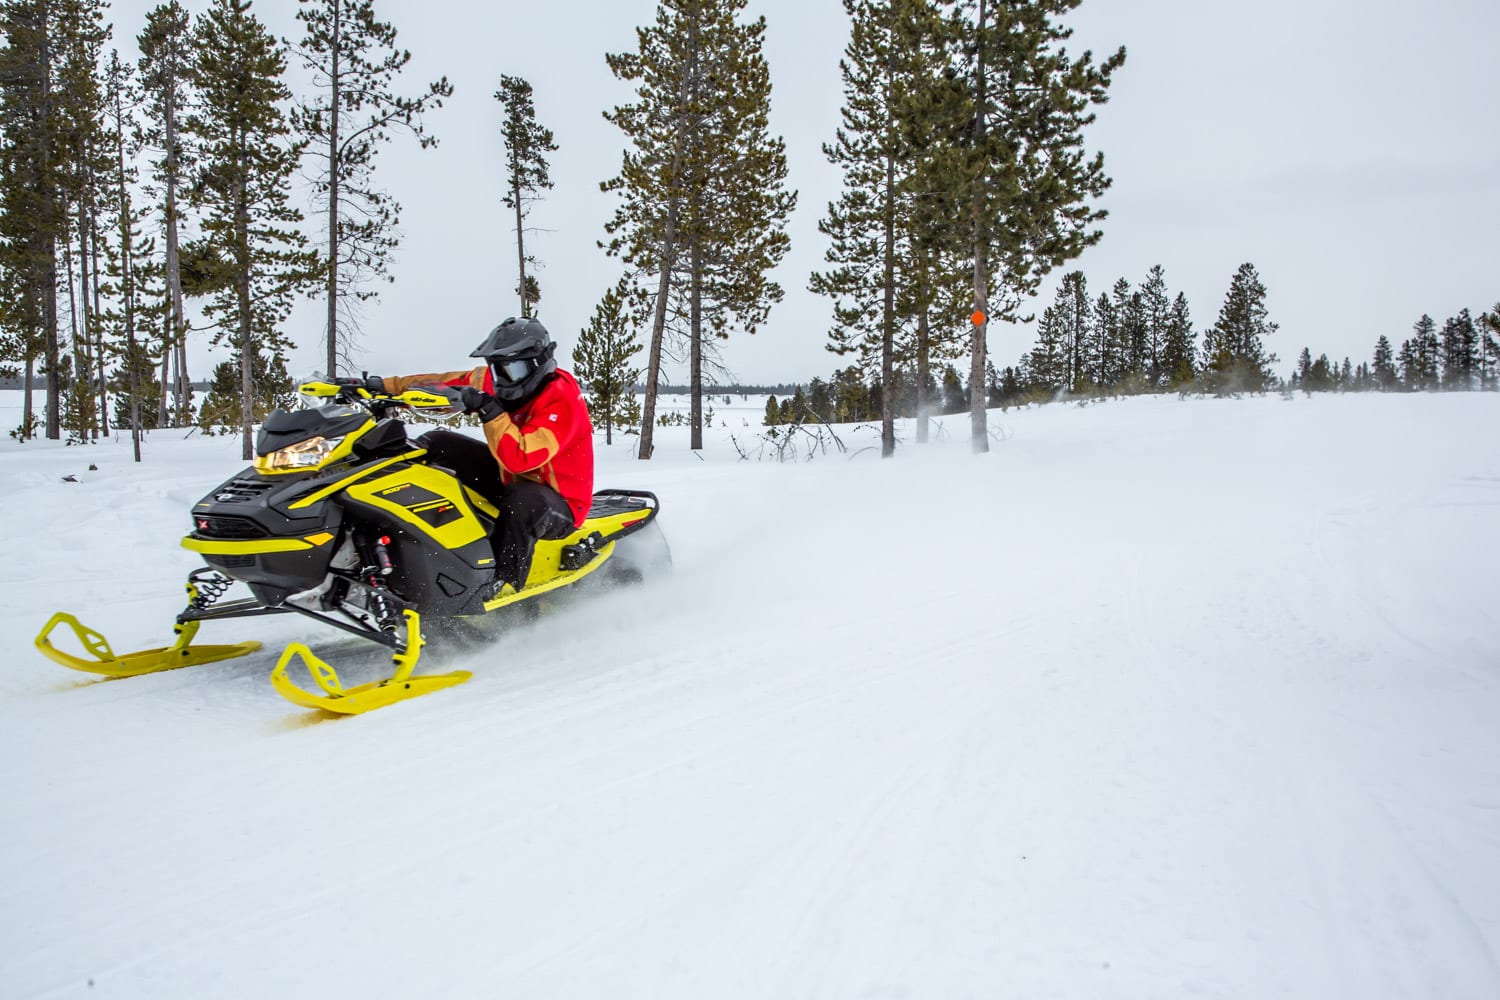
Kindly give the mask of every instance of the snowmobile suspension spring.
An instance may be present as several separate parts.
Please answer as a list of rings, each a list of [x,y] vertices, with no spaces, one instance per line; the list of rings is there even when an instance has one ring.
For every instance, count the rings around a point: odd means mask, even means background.
[[[398,616],[394,613],[386,596],[382,578],[369,571],[367,578],[370,594],[370,601],[381,630],[393,634],[397,629],[399,622]]]
[[[233,584],[233,580],[214,571],[197,571],[189,576],[188,588],[190,595],[189,607],[194,610],[203,610],[214,604]]]

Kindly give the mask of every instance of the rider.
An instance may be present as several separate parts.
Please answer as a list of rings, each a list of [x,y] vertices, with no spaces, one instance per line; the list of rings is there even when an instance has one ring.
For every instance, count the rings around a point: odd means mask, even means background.
[[[535,540],[564,538],[583,523],[592,502],[594,462],[591,421],[579,387],[572,374],[557,367],[554,342],[541,322],[529,317],[512,317],[495,327],[471,355],[485,362],[474,370],[364,379],[365,388],[394,395],[413,387],[457,387],[466,412],[480,415],[487,445],[458,432],[435,428],[417,441],[427,450],[432,463],[452,470],[461,482],[495,501],[500,511],[491,538],[496,558],[496,596],[523,588],[528,576]]]

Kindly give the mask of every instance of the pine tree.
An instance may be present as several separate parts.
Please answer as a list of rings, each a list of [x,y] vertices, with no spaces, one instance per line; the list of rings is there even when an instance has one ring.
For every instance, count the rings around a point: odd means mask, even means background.
[[[1440,350],[1442,388],[1446,391],[1467,391],[1473,388],[1474,374],[1479,365],[1479,336],[1469,311],[1466,307],[1458,315],[1447,320],[1443,328]]]
[[[1215,326],[1205,333],[1203,351],[1203,374],[1207,390],[1220,395],[1243,392],[1262,392],[1272,383],[1271,366],[1277,358],[1265,350],[1264,338],[1277,330],[1277,324],[1269,321],[1265,302],[1266,290],[1252,264],[1244,263],[1236,272]]]
[[[1084,365],[1092,332],[1092,310],[1088,295],[1086,279],[1082,271],[1073,271],[1063,277],[1054,304],[1063,341],[1065,356],[1064,378],[1059,388],[1074,392],[1081,391],[1086,374]]]
[[[898,242],[903,232],[905,183],[912,164],[913,131],[903,117],[916,106],[921,81],[933,75],[907,43],[916,32],[912,22],[926,19],[932,8],[919,0],[843,0],[851,25],[851,36],[840,64],[844,93],[841,126],[822,151],[843,173],[843,188],[839,200],[830,204],[818,229],[831,240],[824,259],[831,266],[811,277],[808,288],[833,300],[834,322],[827,349],[841,356],[856,353],[863,371],[877,370],[882,390],[882,457],[895,453],[895,392],[899,286],[903,286],[901,264],[907,261]]]
[[[1480,356],[1479,360],[1480,386],[1482,390],[1488,391],[1500,384],[1500,301],[1493,309],[1480,315],[1478,322]]]
[[[1172,315],[1172,306],[1164,276],[1164,268],[1160,265],[1154,265],[1151,269],[1139,292],[1141,301],[1141,318],[1143,325],[1143,363],[1148,391],[1159,391],[1168,374],[1163,359],[1169,334]]]
[[[1315,361],[1311,362],[1306,373],[1301,376],[1301,386],[1306,393],[1331,391],[1336,385],[1336,372],[1325,353]]]
[[[547,154],[558,151],[552,132],[536,122],[532,84],[519,77],[502,75],[500,88],[494,95],[504,109],[502,136],[505,145],[508,183],[502,203],[514,212],[519,276],[517,290],[521,300],[521,316],[531,316],[540,296],[539,285],[534,276],[528,273],[527,265],[536,261],[525,252],[525,221],[531,204],[540,197],[540,192],[553,186],[549,176]]]
[[[29,435],[34,375],[45,376],[44,433],[50,439],[61,439],[63,426],[63,389],[74,359],[63,355],[58,296],[72,290],[76,310],[78,293],[72,282],[73,211],[82,201],[80,168],[85,164],[88,140],[98,134],[97,52],[103,37],[101,4],[96,0],[5,0],[0,9],[6,45],[0,49],[0,247],[0,267],[10,291],[3,311],[14,356],[25,368],[23,437]],[[87,217],[79,232],[88,233]]]
[[[157,270],[149,266],[154,244],[143,235],[144,212],[135,210],[132,194],[137,175],[135,162],[142,137],[133,117],[135,95],[129,84],[130,68],[120,61],[118,52],[112,50],[106,77],[107,114],[113,167],[109,206],[113,242],[110,247],[111,298],[118,304],[102,317],[114,332],[121,363],[112,380],[117,400],[117,423],[130,426],[135,461],[141,461],[141,430],[159,423],[161,386],[150,377],[151,350],[138,336],[155,317],[171,322],[171,301],[158,296],[153,285]]]
[[[57,97],[66,123],[59,152],[68,162],[62,193],[71,225],[63,246],[71,341],[71,368],[67,428],[75,441],[84,442],[107,432],[107,390],[102,377],[103,346],[99,339],[100,287],[99,214],[108,165],[102,154],[104,147],[104,95],[100,74],[101,54],[110,29],[104,22],[104,0],[64,0],[61,6]]]
[[[967,83],[959,71],[956,34],[936,3],[923,0],[895,6],[892,108],[904,149],[897,161],[896,312],[898,323],[894,362],[903,367],[915,365],[916,444],[928,442],[934,370],[965,355],[973,279],[966,273],[971,245],[962,139],[969,124],[970,102]],[[953,412],[950,399],[940,402],[943,412]]]
[[[763,53],[765,20],[739,23],[745,0],[729,0],[710,7],[716,15],[704,24],[698,58],[690,70],[691,92],[696,92],[698,124],[687,147],[684,169],[688,192],[683,229],[682,282],[687,294],[690,401],[690,448],[702,449],[704,370],[716,340],[726,339],[732,327],[752,333],[765,322],[771,306],[783,298],[783,290],[769,275],[791,246],[785,227],[797,195],[786,190],[787,167],[783,140],[769,134],[770,76]]]
[[[113,392],[115,421],[117,428],[130,427],[136,461],[141,461],[140,446],[143,431],[157,427],[159,384],[155,379],[156,359],[143,342],[127,343],[110,375],[110,385]]]
[[[327,198],[324,273],[326,284],[326,374],[332,378],[353,350],[357,328],[356,305],[379,294],[368,285],[377,280],[391,281],[389,258],[398,244],[399,202],[373,184],[374,156],[396,128],[409,133],[423,149],[437,145],[437,138],[426,132],[422,116],[453,93],[446,77],[427,85],[419,97],[405,97],[394,92],[395,80],[410,61],[410,52],[397,48],[397,31],[391,24],[378,20],[371,0],[299,0],[297,18],[306,27],[296,53],[312,75],[318,98],[298,104],[291,121],[317,163],[315,190]]]
[[[844,91],[843,122],[822,153],[843,172],[843,191],[818,226],[831,242],[824,256],[830,267],[812,276],[807,288],[831,298],[835,315],[827,349],[838,354],[858,354],[861,369],[880,374],[880,452],[888,458],[895,450],[898,362],[914,360],[919,442],[926,437],[926,421],[921,413],[933,362],[952,354],[946,338],[932,328],[933,315],[967,313],[960,266],[966,234],[963,222],[969,195],[962,186],[963,162],[957,141],[966,119],[965,88],[953,69],[953,41],[935,6],[927,0],[843,0],[850,20],[850,38],[840,65]],[[897,341],[906,323],[910,333],[905,344]]]
[[[1439,387],[1440,351],[1435,322],[1429,315],[1424,314],[1413,326],[1413,337],[1402,346],[1406,355],[1403,361],[1403,377],[1409,389],[1421,391],[1435,390]]]
[[[1372,377],[1375,387],[1382,391],[1390,391],[1398,387],[1398,379],[1392,347],[1388,338],[1382,334],[1377,341],[1374,351]]]
[[[636,406],[633,389],[641,370],[632,364],[641,349],[633,325],[632,295],[628,283],[623,280],[602,297],[587,328],[581,332],[573,354],[573,372],[589,394],[588,404],[595,424],[603,422],[607,444],[612,444],[612,427],[626,424],[627,416]]]
[[[850,366],[836,371],[831,381],[832,409],[829,420],[835,423],[850,423],[871,419],[878,414],[872,412],[870,393],[859,366]]]
[[[1144,312],[1141,297],[1122,276],[1113,287],[1111,304],[1116,321],[1116,340],[1112,352],[1116,360],[1117,367],[1107,388],[1115,392],[1134,394],[1142,390],[1146,380],[1146,330]]]
[[[197,23],[193,78],[202,102],[187,124],[201,145],[202,169],[193,189],[196,203],[202,207],[202,228],[222,275],[205,310],[217,327],[215,343],[227,340],[239,361],[242,457],[248,461],[253,455],[251,432],[255,401],[264,395],[256,384],[256,366],[263,357],[279,358],[290,342],[278,327],[288,316],[295,293],[313,288],[326,275],[296,226],[303,217],[288,203],[288,188],[304,146],[293,140],[284,106],[291,96],[282,78],[286,63],[285,50],[250,12],[250,0],[216,0]]]
[[[288,409],[296,403],[295,384],[287,373],[284,357],[279,354],[266,355],[257,350],[250,362],[254,392],[249,399],[249,411],[245,410],[246,399],[243,393],[243,372],[247,365],[238,353],[214,367],[207,395],[198,415],[198,426],[209,433],[216,428],[223,433],[230,433],[248,424],[259,423],[274,409]]]
[[[1121,359],[1118,351],[1121,324],[1113,301],[1108,294],[1101,293],[1093,306],[1092,337],[1090,345],[1086,384],[1096,394],[1102,395],[1113,385],[1121,369]]]
[[[833,422],[833,397],[831,384],[815,376],[808,385],[807,404],[811,419],[814,423]]]
[[[1059,392],[1083,392],[1092,382],[1094,371],[1092,367],[1094,326],[1093,308],[1089,301],[1085,274],[1079,270],[1065,274],[1056,291],[1052,305],[1045,310],[1038,328],[1036,346],[1023,360],[1022,365],[1031,381],[1051,394]]]
[[[1039,325],[1036,345],[1025,359],[1028,381],[1047,390],[1051,394],[1072,389],[1068,371],[1069,334],[1067,319],[1058,312],[1062,303],[1044,309]],[[1068,296],[1062,300],[1071,306]]]
[[[1173,302],[1163,343],[1160,365],[1168,390],[1179,390],[1191,384],[1196,374],[1194,363],[1196,338],[1190,315],[1189,305],[1184,293],[1179,292]]]
[[[1402,386],[1407,391],[1419,391],[1422,386],[1421,364],[1419,356],[1419,350],[1414,339],[1409,338],[1404,340],[1397,354],[1397,358]]]
[[[769,75],[763,54],[764,20],[740,23],[746,0],[662,0],[653,26],[638,29],[638,51],[607,56],[616,77],[637,83],[637,101],[605,114],[631,140],[618,175],[602,184],[603,190],[620,193],[621,202],[607,227],[607,250],[630,265],[634,279],[649,283],[652,320],[639,458],[649,459],[653,449],[654,410],[666,335],[671,332],[687,340],[692,390],[692,445],[700,448],[703,367],[712,350],[705,337],[704,322],[717,337],[734,325],[753,333],[782,291],[767,275],[789,246],[784,225],[796,198],[784,190],[786,171],[783,143],[768,134]],[[668,331],[669,310],[681,322]]]
[[[1123,48],[1096,66],[1089,51],[1074,59],[1061,44],[1072,34],[1057,19],[1078,7],[1083,0],[1030,0],[1001,4],[991,0],[963,0],[954,23],[969,61],[966,74],[972,83],[973,114],[968,146],[970,157],[974,324],[971,348],[971,442],[975,453],[989,450],[982,381],[989,320],[1016,321],[1020,305],[1033,294],[1042,277],[1098,241],[1102,233],[1092,227],[1106,215],[1089,204],[1109,187],[1101,153],[1086,157],[1083,130],[1095,119],[1090,107],[1105,102],[1113,74],[1126,60]]]
[[[170,361],[171,374],[164,384],[171,387],[173,423],[181,427],[191,421],[192,390],[187,361],[188,323],[185,312],[181,257],[183,189],[195,165],[194,151],[186,141],[183,124],[194,97],[190,85],[192,55],[190,16],[176,0],[171,0],[148,12],[145,28],[136,39],[141,55],[138,65],[140,83],[146,98],[146,124],[142,132],[143,144],[155,154],[151,160],[152,192],[163,238],[163,274],[167,321],[164,325],[163,356]],[[162,393],[158,402],[163,411],[167,408],[167,393]]]

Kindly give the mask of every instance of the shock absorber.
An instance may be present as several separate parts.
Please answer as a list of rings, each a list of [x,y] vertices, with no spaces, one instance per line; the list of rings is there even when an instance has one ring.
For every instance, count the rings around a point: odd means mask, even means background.
[[[373,538],[359,534],[354,538],[363,563],[360,575],[369,591],[369,608],[374,614],[381,631],[394,635],[401,624],[401,615],[393,605],[392,597],[384,578],[391,574],[394,568],[387,547],[390,543],[390,536],[383,535]]]
[[[394,567],[389,554],[387,546],[391,543],[391,538],[387,535],[382,535],[374,540],[373,550],[378,570],[382,576],[389,576],[393,571]]]

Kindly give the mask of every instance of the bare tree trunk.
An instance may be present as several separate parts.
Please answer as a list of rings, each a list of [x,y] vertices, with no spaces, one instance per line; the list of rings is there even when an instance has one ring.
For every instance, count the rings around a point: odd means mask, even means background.
[[[100,240],[98,235],[97,214],[91,216],[89,224],[92,266],[92,285],[94,328],[94,352],[98,376],[99,408],[99,424],[103,435],[107,437],[110,433],[108,383],[103,324],[102,294],[100,278],[99,251]]]
[[[90,260],[88,214],[84,200],[81,196],[77,205],[79,288],[82,315],[81,334],[75,334],[75,338],[82,338],[75,343],[75,379],[80,381],[75,393],[80,405],[80,433],[86,430],[89,438],[97,441],[98,427],[96,415],[92,413],[95,393],[93,353],[93,333],[90,274]]]
[[[250,222],[244,178],[248,170],[244,136],[239,136],[240,154],[235,158],[239,176],[236,181],[234,226],[238,323],[238,339],[241,358],[241,404],[242,458],[247,461],[253,459],[253,451],[251,434],[255,393],[253,366],[255,346],[252,342],[252,317],[250,293],[249,231]]]
[[[332,379],[337,376],[338,362],[338,325],[339,195],[338,146],[339,138],[341,27],[342,4],[337,0],[332,4],[331,67],[330,71],[329,164],[327,315],[327,378]]]
[[[251,431],[253,421],[254,387],[252,356],[254,348],[250,341],[250,305],[248,276],[242,273],[237,280],[239,295],[239,340],[241,347],[241,401],[242,459],[248,461],[253,458]]]
[[[916,443],[925,444],[929,439],[929,433],[931,401],[928,387],[931,373],[930,352],[930,322],[928,310],[924,302],[918,313],[917,388],[917,410]]]
[[[703,355],[701,294],[702,290],[701,259],[701,250],[696,237],[690,252],[691,278],[690,311],[690,450],[703,450],[702,362]]]
[[[895,155],[890,147],[895,126],[887,106],[885,169],[882,211],[883,233],[883,302],[881,348],[881,458],[891,457],[895,451],[894,412],[895,258]],[[888,26],[884,83],[888,103],[894,88],[895,22],[896,8],[892,5],[887,8],[890,19]]]
[[[33,425],[32,410],[34,403],[35,358],[29,351],[25,361],[25,368],[23,388],[23,410],[22,429],[24,436],[23,440],[28,440],[35,436],[35,430]]]
[[[669,291],[677,250],[677,226],[680,207],[680,196],[676,191],[682,165],[685,138],[683,116],[679,114],[669,178],[669,189],[660,263],[660,273],[652,327],[652,336],[649,350],[638,459],[649,460],[654,449],[653,430]]]
[[[136,362],[134,269],[130,211],[125,172],[124,138],[117,123],[116,147],[117,159],[117,196],[119,207],[120,239],[123,311],[126,340],[126,368],[131,401],[130,413],[133,456],[136,463],[141,461],[141,434],[139,378]],[[123,111],[118,91],[116,95],[116,122],[123,122]]]
[[[61,440],[60,378],[58,369],[60,350],[57,327],[57,259],[56,232],[57,192],[52,174],[51,153],[57,136],[49,134],[40,137],[39,200],[46,215],[46,224],[35,238],[36,252],[32,261],[40,260],[41,274],[34,274],[33,286],[41,297],[43,330],[43,360],[46,379],[45,437],[52,440]],[[50,33],[51,11],[45,7],[40,11],[38,64],[41,68],[41,107],[37,115],[47,131],[55,128]]]
[[[649,460],[654,450],[653,430],[668,298],[678,247],[678,226],[683,197],[681,187],[688,123],[685,109],[695,86],[698,20],[696,16],[689,22],[690,36],[689,63],[678,87],[672,159],[668,175],[665,227],[660,258],[660,272],[648,361],[645,401],[643,406],[641,438],[638,455],[639,460]]]
[[[44,360],[46,379],[45,432],[47,439],[61,440],[61,409],[60,405],[61,383],[59,370],[60,348],[58,336],[56,243],[52,236],[43,239],[48,251],[43,266],[41,289],[43,300],[44,348]]]
[[[168,89],[164,124],[167,150],[166,177],[166,281],[168,297],[168,332],[165,348],[177,354],[176,423],[180,427],[186,422],[191,400],[191,382],[188,372],[186,352],[186,324],[181,277],[177,206],[177,151],[175,105],[175,81]]]
[[[66,272],[70,327],[70,347],[72,354],[71,377],[68,388],[69,397],[75,408],[73,416],[79,422],[71,430],[77,433],[81,442],[86,438],[86,412],[80,397],[81,390],[91,397],[91,386],[86,389],[87,363],[80,343],[77,298],[75,290],[71,232],[65,236],[63,247],[64,268]]]
[[[521,302],[521,316],[530,316],[530,308],[527,284],[526,267],[526,257],[524,251],[523,217],[518,160],[513,150],[511,168],[513,201],[515,208],[519,280],[518,291]]]
[[[98,415],[93,412],[95,399],[94,317],[91,301],[90,263],[91,251],[89,238],[91,226],[85,202],[81,197],[77,205],[79,289],[82,319],[81,330],[75,330],[75,379],[78,383],[73,392],[80,406],[80,435],[86,430],[90,439],[97,441],[99,432]],[[70,268],[70,299],[72,292],[72,276]]]
[[[895,205],[894,156],[887,152],[886,161],[883,218],[884,257],[883,265],[884,287],[881,348],[882,420],[881,453],[883,458],[892,456],[895,451],[894,412],[894,337],[895,315],[894,293],[895,271],[895,242],[894,227]]]
[[[986,453],[989,449],[987,422],[985,376],[985,363],[987,355],[987,337],[988,315],[986,311],[987,297],[987,240],[981,237],[976,243],[974,294],[976,315],[985,317],[982,321],[974,324],[969,385],[972,451],[976,454]]]
[[[649,460],[654,449],[653,430],[660,372],[666,313],[671,274],[675,261],[678,205],[674,197],[668,206],[658,289],[654,312],[651,343],[649,348],[638,459]],[[680,163],[680,149],[674,157],[673,177]]]
[[[974,316],[970,374],[971,447],[974,454],[986,453],[989,449],[984,372],[987,353],[988,297],[988,238],[984,216],[987,176],[982,169],[978,175],[973,209],[974,237],[974,266],[973,289]],[[977,98],[976,141],[981,159],[986,158],[986,93],[985,50],[986,0],[979,0],[976,57],[977,74],[976,79]]]
[[[168,414],[167,399],[171,390],[170,365],[171,345],[169,340],[164,336],[158,383],[160,388],[158,403],[158,415],[157,426],[164,427],[168,424]]]

